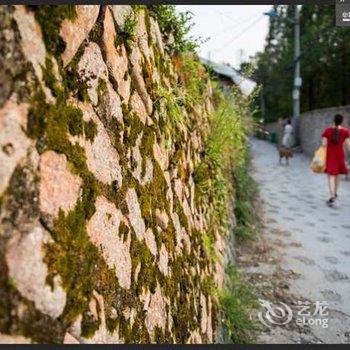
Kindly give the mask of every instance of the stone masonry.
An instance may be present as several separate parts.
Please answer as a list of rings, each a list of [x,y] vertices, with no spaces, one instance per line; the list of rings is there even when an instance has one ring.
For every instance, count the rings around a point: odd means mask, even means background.
[[[210,81],[203,96],[204,103],[185,102],[176,106],[180,118],[171,114],[173,103],[187,94],[179,74],[165,50],[157,20],[145,7],[84,5],[49,7],[43,10],[33,6],[4,6],[0,7],[0,170],[0,343],[215,343],[217,331],[217,300],[211,288],[222,288],[224,272],[224,257],[227,245],[218,228],[210,226],[212,209],[205,199],[197,200],[194,170],[201,161],[204,137],[208,131],[208,116],[212,109]],[[202,237],[204,233],[213,237],[216,259],[207,252]],[[170,90],[170,96],[161,93]]]

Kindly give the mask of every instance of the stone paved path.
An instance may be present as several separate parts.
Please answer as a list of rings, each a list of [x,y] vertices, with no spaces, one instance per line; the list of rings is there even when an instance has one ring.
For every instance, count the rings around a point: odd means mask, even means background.
[[[339,193],[339,205],[334,209],[326,206],[325,202],[328,196],[327,180],[325,175],[313,174],[309,169],[309,158],[301,154],[296,154],[290,162],[290,166],[279,166],[276,147],[269,142],[253,139],[252,143],[253,165],[253,176],[259,185],[263,204],[263,217],[266,227],[263,233],[268,240],[274,241],[278,238],[277,253],[283,256],[279,268],[293,271],[299,276],[291,285],[291,292],[313,302],[318,301],[327,301],[330,307],[329,326],[326,330],[319,326],[311,327],[311,334],[306,342],[345,343],[350,343],[350,182],[343,179]],[[303,341],[298,335],[279,327],[274,329],[270,333],[261,335],[261,342],[273,343],[280,342],[294,343]],[[283,233],[276,236],[276,232]]]

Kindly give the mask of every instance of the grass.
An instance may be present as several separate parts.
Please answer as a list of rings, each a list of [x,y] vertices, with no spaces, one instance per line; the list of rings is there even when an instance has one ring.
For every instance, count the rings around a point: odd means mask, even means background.
[[[253,237],[255,233],[255,225],[258,219],[255,205],[255,201],[258,191],[257,185],[249,173],[249,165],[250,161],[249,156],[249,151],[247,151],[243,162],[235,171],[232,176],[233,182],[235,203],[234,210],[236,221],[236,225],[234,232],[236,239],[240,242]]]
[[[225,341],[231,342],[237,344],[246,344],[254,342],[255,338],[255,333],[259,328],[257,322],[250,318],[250,314],[252,310],[258,307],[258,301],[255,292],[250,285],[243,282],[237,271],[232,266],[228,266],[227,271],[228,280],[226,286],[219,296],[220,300],[220,306],[221,320],[223,328]]]

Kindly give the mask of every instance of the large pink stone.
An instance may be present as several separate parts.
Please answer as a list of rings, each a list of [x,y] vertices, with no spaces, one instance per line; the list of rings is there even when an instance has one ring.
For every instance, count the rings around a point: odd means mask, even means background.
[[[130,236],[125,240],[121,237],[119,237],[118,232],[122,217],[122,213],[117,209],[115,205],[100,195],[95,201],[96,211],[90,220],[87,226],[87,231],[91,241],[98,247],[101,247],[102,253],[106,262],[110,268],[115,268],[115,270],[120,286],[127,289],[130,288],[131,282],[131,267],[130,244]]]
[[[36,308],[42,312],[56,319],[63,311],[66,301],[66,295],[61,286],[61,281],[59,276],[55,276],[53,289],[46,282],[46,278],[48,274],[48,269],[46,265],[43,261],[44,255],[44,245],[51,242],[51,238],[47,232],[38,224],[29,233],[23,234],[16,232],[12,237],[8,243],[6,253],[6,260],[9,271],[9,277],[13,280],[16,287],[21,294],[28,299],[34,302]]]
[[[65,335],[63,342],[63,344],[80,344],[78,340],[69,333],[67,332]]]
[[[201,333],[204,333],[204,335],[207,331],[207,323],[208,319],[207,312],[207,304],[205,296],[202,293],[200,296],[201,318]]]
[[[161,33],[159,27],[158,22],[151,17],[150,18],[150,34],[158,49],[161,54],[164,54],[164,48]]]
[[[41,177],[40,186],[40,208],[43,213],[52,216],[57,216],[60,208],[66,212],[73,209],[79,197],[80,189],[83,181],[77,176],[71,173],[68,167],[66,156],[62,154],[59,154],[53,151],[47,151],[41,156],[40,163],[40,179]]]
[[[188,344],[200,344],[202,343],[202,339],[200,334],[198,330],[194,330],[196,331],[191,332],[190,336],[187,342],[185,343]]]
[[[107,85],[107,91],[106,95],[107,99],[107,105],[108,119],[110,120],[114,118],[118,120],[118,122],[122,123],[123,121],[123,115],[121,105],[121,101],[119,96],[114,90],[112,85],[108,82]]]
[[[164,244],[161,247],[160,251],[159,264],[159,268],[162,273],[166,276],[169,274],[169,270],[168,265],[169,261],[169,257],[168,253]]]
[[[135,189],[131,188],[127,190],[125,201],[126,199],[127,207],[129,212],[128,216],[136,235],[139,240],[143,240],[145,235],[145,230],[146,230],[144,221],[141,215],[141,210],[138,201],[137,195]]]
[[[66,66],[72,59],[76,53],[79,47],[84,40],[88,35],[96,21],[99,13],[99,5],[76,5],[75,10],[76,8],[77,18],[73,21],[66,19],[62,22],[60,30],[60,34],[66,44],[66,48],[62,55],[63,66]]]
[[[27,123],[27,114],[28,106],[25,104],[18,104],[15,102],[15,98],[12,98],[6,102],[0,112],[0,192],[0,196],[8,185],[11,176],[16,166],[21,159],[26,156],[28,147],[31,145],[31,140],[27,138],[24,131]]]
[[[147,311],[145,322],[147,328],[150,334],[153,335],[155,327],[159,327],[163,329],[165,328],[167,319],[166,306],[166,302],[161,292],[159,284],[158,283],[156,288],[155,293],[150,295],[149,304],[146,302],[145,308]]]
[[[156,160],[159,164],[161,166],[162,170],[166,170],[169,166],[169,157],[164,145],[160,146],[158,143],[154,143],[153,148],[153,153]]]
[[[139,48],[135,44],[132,48],[131,54],[129,56],[132,68],[131,73],[132,79],[137,91],[141,98],[145,106],[146,110],[149,115],[153,112],[153,104],[151,99],[147,91],[145,82],[143,76],[142,68],[143,58],[142,54]]]
[[[129,100],[130,90],[130,86],[131,82],[130,77],[128,73],[128,59],[126,51],[124,45],[119,45],[118,48],[115,47],[116,33],[114,25],[114,21],[111,13],[108,7],[105,14],[104,24],[103,39],[102,48],[105,54],[106,58],[106,62],[108,69],[110,73],[117,82],[117,86],[118,92],[123,99],[127,102]]]
[[[166,230],[168,226],[169,218],[165,211],[162,211],[158,209],[156,209],[156,213],[155,211],[157,223],[159,227],[163,230]]]
[[[146,230],[145,235],[145,241],[147,246],[152,254],[155,256],[157,255],[157,247],[154,234],[152,230],[150,228]]]
[[[42,67],[45,66],[46,56],[46,49],[42,37],[42,32],[39,24],[35,20],[34,12],[28,10],[24,5],[16,5],[13,17],[15,20],[21,37],[20,44],[24,55],[28,62],[32,64],[35,74],[46,96],[49,101],[54,101],[51,91],[44,85],[43,78]]]
[[[177,196],[180,201],[184,200],[183,199],[183,184],[181,180],[179,179],[175,179],[174,182],[174,189]]]
[[[130,101],[130,106],[133,112],[134,111],[140,119],[143,124],[146,124],[147,118],[148,120],[148,115],[144,104],[141,98],[137,92],[135,91],[132,95]]]
[[[78,64],[77,69],[78,73],[82,79],[86,82],[88,94],[90,98],[93,105],[97,105],[98,101],[98,85],[101,78],[104,82],[108,81],[108,72],[107,67],[103,59],[101,51],[99,46],[95,42],[91,42],[85,49],[83,54]]]
[[[18,335],[14,335],[4,334],[0,333],[0,344],[31,344],[32,342],[30,338],[27,338],[23,336]]]
[[[119,164],[119,156],[116,150],[111,143],[109,135],[90,104],[82,103],[78,103],[78,107],[82,110],[84,121],[94,121],[97,127],[97,134],[92,142],[81,137],[71,137],[72,142],[78,142],[81,146],[85,148],[88,169],[94,174],[97,179],[106,184],[110,184],[112,181],[116,181],[118,186],[121,186],[122,180],[121,168]]]
[[[208,309],[207,326],[207,330],[208,342],[211,343],[213,342],[213,335],[212,318],[212,303],[210,295],[208,298]]]
[[[152,180],[153,176],[153,165],[152,161],[148,158],[146,159],[145,166],[145,171],[143,175],[142,172],[142,157],[140,149],[141,145],[142,134],[140,134],[136,141],[136,142],[135,146],[131,148],[131,152],[130,154],[131,158],[130,163],[131,161],[136,165],[133,171],[132,172],[133,176],[138,180],[140,184],[144,185],[148,183]]]
[[[42,37],[41,29],[39,25],[35,20],[34,13],[31,11],[27,10],[25,6],[21,5],[16,5],[15,10],[13,16],[17,24],[21,37],[21,46],[24,54],[27,60],[32,63],[34,70],[36,75],[41,82],[42,78],[42,73],[41,66],[45,66],[46,50]]]
[[[137,14],[136,34],[138,45],[147,61],[150,62],[151,59],[153,59],[153,53],[149,47],[148,44],[148,35],[146,26],[145,21],[145,11],[139,11]]]

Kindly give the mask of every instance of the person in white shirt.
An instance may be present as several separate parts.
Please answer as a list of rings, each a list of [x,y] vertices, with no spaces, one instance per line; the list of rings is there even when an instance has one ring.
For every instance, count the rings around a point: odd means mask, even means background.
[[[294,142],[293,135],[293,127],[289,118],[284,128],[284,132],[282,140],[282,146],[286,148],[290,148],[292,147]]]

